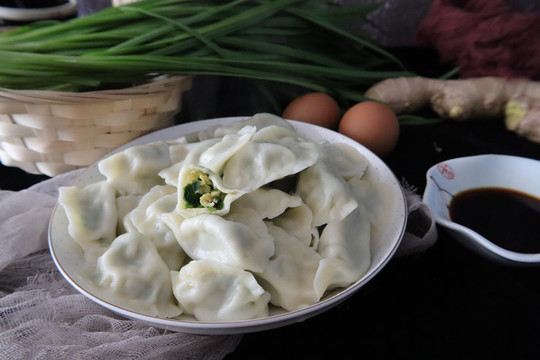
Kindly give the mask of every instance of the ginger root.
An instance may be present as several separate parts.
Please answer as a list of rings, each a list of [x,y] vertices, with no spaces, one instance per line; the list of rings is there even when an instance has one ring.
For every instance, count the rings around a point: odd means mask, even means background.
[[[526,79],[506,79],[499,77],[483,77],[458,80],[445,80],[420,77],[403,77],[389,79],[379,82],[366,91],[365,95],[370,98],[385,103],[398,114],[405,113],[411,113],[429,107],[443,119],[450,119],[461,121],[467,120],[504,118],[506,128],[532,141],[540,143],[540,83]]]

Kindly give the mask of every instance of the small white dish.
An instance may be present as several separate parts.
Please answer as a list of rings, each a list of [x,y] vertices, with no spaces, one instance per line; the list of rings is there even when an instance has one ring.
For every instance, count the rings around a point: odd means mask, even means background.
[[[489,154],[452,159],[439,163],[430,168],[427,173],[427,184],[423,196],[423,200],[433,211],[437,223],[445,229],[457,240],[467,247],[481,255],[501,263],[515,265],[529,265],[540,264],[540,253],[522,253],[508,250],[495,244],[471,229],[451,221],[449,211],[451,200],[460,192],[472,189],[491,187],[515,190],[540,199],[540,161],[514,156]]]
[[[84,262],[81,250],[69,237],[67,219],[62,207],[57,205],[53,211],[49,227],[49,245],[52,256],[59,271],[74,288],[91,300],[125,317],[138,320],[161,329],[198,334],[213,334],[218,335],[253,332],[275,328],[306,320],[339,304],[356,292],[375,276],[389,261],[397,249],[404,234],[407,220],[407,205],[400,182],[382,160],[366,148],[351,139],[331,130],[305,123],[290,121],[300,135],[313,141],[327,141],[333,143],[345,143],[355,148],[369,160],[370,165],[366,173],[367,178],[388,184],[394,198],[394,202],[388,213],[387,221],[383,231],[377,232],[378,236],[373,236],[371,241],[372,259],[371,266],[363,277],[349,287],[334,291],[326,295],[318,303],[296,311],[287,312],[277,309],[271,309],[270,316],[263,318],[251,320],[224,322],[208,322],[189,319],[168,319],[149,316],[125,309],[119,304],[113,304],[102,299],[92,291],[92,287],[85,278],[80,276],[81,266]],[[232,117],[192,122],[161,130],[139,138],[116,150],[119,151],[131,146],[139,145],[153,141],[171,139],[188,135],[212,126],[242,119],[237,117]],[[71,185],[83,186],[103,179],[96,164],[84,170]]]

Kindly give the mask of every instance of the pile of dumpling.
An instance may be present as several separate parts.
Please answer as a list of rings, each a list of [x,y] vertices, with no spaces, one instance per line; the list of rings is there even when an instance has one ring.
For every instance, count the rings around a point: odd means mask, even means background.
[[[290,311],[316,304],[327,291],[352,284],[366,273],[371,264],[370,242],[372,231],[381,223],[387,203],[385,185],[364,179],[369,161],[354,148],[344,144],[317,143],[301,138],[290,123],[274,115],[263,113],[249,118],[212,127],[186,137],[165,141],[158,141],[126,149],[100,161],[97,166],[104,179],[82,187],[64,187],[60,189],[59,202],[67,215],[69,236],[84,250],[85,269],[81,275],[94,287],[103,300],[139,313],[164,318],[195,318],[201,321],[232,321],[267,317],[271,305]]]

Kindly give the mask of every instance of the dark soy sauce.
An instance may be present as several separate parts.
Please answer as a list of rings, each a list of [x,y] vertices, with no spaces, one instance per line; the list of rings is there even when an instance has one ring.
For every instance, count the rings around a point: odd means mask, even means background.
[[[449,210],[451,220],[467,227],[477,232],[493,243],[508,250],[523,253],[540,253],[540,199],[527,194],[509,189],[492,187],[467,190],[456,194],[450,203]]]

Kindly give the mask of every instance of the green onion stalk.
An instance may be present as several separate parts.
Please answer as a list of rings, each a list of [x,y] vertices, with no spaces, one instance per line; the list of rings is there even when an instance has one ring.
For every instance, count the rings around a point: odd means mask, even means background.
[[[160,75],[213,75],[248,79],[267,83],[292,85],[311,90],[329,93],[344,103],[364,100],[363,93],[370,85],[389,77],[412,76],[396,58],[375,43],[349,30],[351,24],[365,18],[377,6],[372,4],[342,6],[327,0],[144,0],[122,6],[108,8],[92,14],[64,21],[42,21],[23,26],[0,34],[0,87],[12,89],[45,90],[58,90],[75,92],[127,87],[146,82]]]

